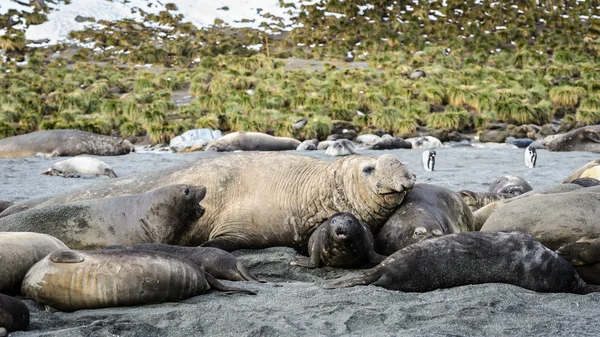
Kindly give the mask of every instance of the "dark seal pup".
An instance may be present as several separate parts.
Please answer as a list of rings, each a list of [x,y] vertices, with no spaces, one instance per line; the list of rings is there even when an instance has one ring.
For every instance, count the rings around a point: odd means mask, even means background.
[[[523,178],[517,176],[507,175],[494,180],[496,181],[490,185],[489,192],[496,193],[501,193],[510,194],[514,196],[520,195],[527,192],[531,191],[533,189],[530,184],[526,182]]]
[[[588,286],[579,276],[570,263],[534,239],[530,235],[518,232],[467,232],[447,235],[411,245],[393,254],[377,266],[364,272],[362,276],[355,277],[325,286],[329,288],[339,288],[371,284],[394,290],[409,292],[423,292],[472,284],[495,283],[503,283],[515,285],[538,292],[561,292],[584,293],[589,291]]]
[[[40,152],[46,156],[74,156],[82,154],[86,154],[104,156],[124,155],[135,151],[134,147],[129,141],[114,137],[107,136],[76,130],[49,130],[45,131],[39,131],[22,135],[6,138],[0,140],[0,158],[12,158],[33,156]]]
[[[245,268],[237,259],[234,255],[221,249],[209,247],[187,247],[163,244],[147,243],[127,247],[119,246],[109,246],[104,249],[129,249],[152,252],[163,252],[180,258],[187,259],[208,273],[217,278],[235,281],[265,282],[260,280]]]
[[[2,328],[9,332],[28,329],[27,328],[29,324],[30,314],[29,310],[23,302],[13,297],[2,294],[0,294],[0,335],[2,335]]]
[[[365,264],[366,262],[379,263],[387,257],[375,253],[373,246],[373,238],[369,229],[361,223],[355,216],[350,213],[344,212],[339,212],[334,214],[325,222],[316,229],[309,239],[308,248],[310,259],[294,261],[289,264],[310,268],[317,268],[322,264],[334,267],[359,267]]]
[[[62,250],[50,254],[33,266],[27,273],[23,281],[22,288],[23,295],[40,303],[62,311],[148,304],[181,300],[202,294],[213,288],[221,291],[255,293],[246,289],[227,287],[189,261],[177,258],[166,253],[116,249],[112,250],[86,251]]]

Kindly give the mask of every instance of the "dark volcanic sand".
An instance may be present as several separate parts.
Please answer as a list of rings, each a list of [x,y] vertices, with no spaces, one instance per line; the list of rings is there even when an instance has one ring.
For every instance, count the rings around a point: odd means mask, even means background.
[[[290,248],[271,248],[257,251],[248,250],[234,252],[255,274],[269,281],[266,285],[243,282],[224,282],[256,290],[257,296],[212,292],[177,303],[80,311],[72,313],[49,313],[32,301],[25,301],[33,312],[29,331],[14,333],[10,336],[222,336],[354,335],[363,336],[402,335],[469,336],[560,335],[597,336],[600,329],[600,295],[542,294],[508,285],[496,284],[466,286],[426,293],[402,293],[372,286],[333,290],[327,290],[320,287],[326,280],[347,275],[356,271],[327,268],[312,270],[289,266],[290,261],[299,257]],[[454,190],[467,189],[484,192],[494,179],[506,174],[521,175],[535,188],[559,183],[581,165],[598,158],[597,154],[580,152],[556,153],[538,150],[538,167],[530,170],[523,164],[523,149],[437,148],[436,172],[425,172],[420,165],[421,150],[372,151],[360,152],[367,155],[394,154],[409,166],[420,182],[438,184]],[[48,196],[110,178],[100,177],[69,179],[41,175],[51,164],[62,159],[25,158],[21,159],[0,159],[0,199],[22,201],[37,197]],[[122,176],[214,155],[228,155],[202,152],[193,154],[139,153],[116,157],[100,157]],[[335,159],[320,152],[302,152],[330,161]]]

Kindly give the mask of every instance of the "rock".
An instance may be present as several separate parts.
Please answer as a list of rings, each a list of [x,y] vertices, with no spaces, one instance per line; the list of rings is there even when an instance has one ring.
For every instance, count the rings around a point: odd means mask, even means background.
[[[556,130],[554,128],[553,124],[546,124],[542,126],[539,131],[539,135],[543,136],[547,136],[556,134]]]
[[[220,130],[213,130],[206,128],[197,129],[186,131],[182,135],[172,138],[168,146],[175,152],[190,152],[202,150],[209,144],[219,139],[222,135]]]
[[[34,44],[41,44],[48,43],[50,40],[47,38],[43,38],[45,39],[28,40],[29,43]]]
[[[348,130],[346,132],[352,131],[356,132],[357,130],[356,126],[351,122],[345,121],[335,121],[333,124],[331,134],[340,134],[345,133],[344,130]]]
[[[490,130],[488,131],[484,131],[480,134],[479,139],[480,142],[487,142],[504,143],[507,136],[508,136],[508,132],[507,131],[497,130]]]
[[[328,139],[326,140],[336,141],[334,140],[343,139],[352,140],[356,138],[358,136],[357,135],[356,131],[352,130],[344,130],[348,132],[345,132],[332,134],[326,138]]]
[[[78,15],[77,15],[74,20],[77,22],[81,23],[86,22],[95,22],[95,19],[92,17],[85,17]]]
[[[527,132],[529,131],[526,126],[522,126],[508,125],[506,129],[508,133],[508,135],[518,139],[527,137]]]
[[[487,126],[488,129],[491,130],[506,130],[507,128],[507,124],[505,123],[488,123]]]
[[[430,112],[433,113],[440,113],[445,111],[446,107],[444,105],[430,104]]]

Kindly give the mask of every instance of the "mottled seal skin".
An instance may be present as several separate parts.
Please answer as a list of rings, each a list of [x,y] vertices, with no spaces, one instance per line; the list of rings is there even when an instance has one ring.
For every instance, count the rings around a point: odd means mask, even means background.
[[[578,178],[582,178],[583,173],[587,171],[596,167],[600,166],[600,159],[598,159],[587,163],[581,167],[576,170],[572,175],[568,177],[563,180],[563,183],[570,183],[574,180]],[[591,171],[587,173],[585,177],[598,178],[591,175],[590,173],[595,171]]]
[[[230,253],[217,248],[207,247],[185,247],[172,245],[149,243],[126,247],[122,246],[109,246],[104,249],[129,249],[152,252],[163,252],[177,257],[183,259],[187,259],[208,273],[217,278],[235,281],[265,282],[259,279],[244,267],[242,263],[238,262],[236,257]]]
[[[267,134],[256,132],[247,132],[241,131],[229,134],[208,145],[205,150],[206,151],[228,152],[241,150],[242,151],[277,151],[294,150],[299,146],[301,142],[293,138],[281,137],[275,137]]]
[[[21,232],[0,232],[0,293],[11,294],[19,294],[21,283],[26,273],[30,267],[47,255],[55,251],[68,248],[63,242],[49,235],[44,234]]]
[[[440,140],[432,136],[426,136],[422,137],[418,137],[408,138],[405,140],[412,144],[412,149],[429,149],[442,147],[442,144]]]
[[[116,174],[110,166],[104,162],[95,158],[84,156],[77,156],[72,158],[54,163],[51,168],[44,172],[43,174],[50,175],[58,175],[62,176],[66,173],[71,173],[91,175],[105,175],[111,178],[117,178]]]
[[[577,178],[570,183],[579,185],[585,188],[589,187],[596,186],[600,185],[600,180],[599,180],[595,178],[586,177],[584,178]]]
[[[207,292],[211,287],[219,290],[254,293],[244,289],[226,287],[192,263],[164,253],[114,249],[116,250],[83,251],[61,250],[50,254],[35,264],[27,273],[23,281],[22,288],[23,295],[39,303],[63,311],[74,311],[78,310],[122,306],[130,306],[181,300]]]
[[[6,209],[14,205],[14,203],[6,200],[0,200],[0,213],[1,213]]]
[[[296,149],[298,151],[310,151],[317,150],[319,142],[318,139],[312,139],[308,140],[304,140]]]
[[[401,205],[382,227],[375,237],[375,251],[388,256],[405,247],[420,241],[437,237],[448,234],[469,231],[473,230],[473,221],[472,214],[467,205],[457,193],[440,186],[418,183],[407,194]]]
[[[135,151],[134,147],[129,141],[118,138],[95,134],[77,130],[47,130],[1,139],[0,140],[0,158],[10,158],[34,156],[38,153],[42,153],[46,156],[74,156],[82,154],[86,154],[102,156],[108,156],[123,155]]]
[[[29,325],[30,317],[30,312],[26,305],[21,301],[13,297],[2,294],[0,294],[0,328],[3,328],[10,332],[22,330],[26,330]]]
[[[308,245],[309,259],[290,262],[293,265],[311,268],[316,268],[323,264],[327,266],[338,267],[359,267],[368,262],[378,264],[387,257],[375,253],[373,245],[374,244],[372,235],[369,229],[361,223],[352,213],[340,212],[332,215],[329,219],[316,229],[310,238]]]
[[[600,125],[593,125],[576,129],[563,134],[560,134],[547,136],[541,141],[548,151],[587,151],[596,153],[600,153]]]
[[[471,211],[474,212],[483,207],[491,203],[499,200],[508,199],[513,197],[513,195],[505,193],[483,192],[477,192],[466,190],[462,190],[457,193],[463,198],[463,199]]]
[[[88,200],[34,209],[0,218],[0,231],[38,232],[51,235],[59,239],[72,249],[98,249],[110,245],[132,245],[150,242],[156,243],[177,244],[190,228],[205,212],[200,203],[206,194],[206,188],[182,184],[178,184],[159,188],[144,194]]]
[[[334,141],[326,150],[326,154],[332,156],[347,156],[355,153],[355,146],[353,142],[349,140],[343,138]]]
[[[533,189],[530,184],[526,182],[523,178],[516,176],[510,175],[506,175],[495,180],[491,185],[488,192],[497,193],[502,193],[509,194],[515,196],[520,195]]]
[[[81,200],[103,198],[109,196],[143,193],[153,188],[170,184],[181,183],[207,186],[207,194],[203,204],[209,211],[195,223],[178,245],[183,245],[216,247],[229,251],[246,248],[263,248],[277,246],[291,247],[305,252],[309,238],[314,230],[336,212],[350,212],[373,231],[377,230],[400,204],[406,193],[414,186],[415,176],[394,156],[387,154],[375,158],[355,155],[343,157],[331,163],[306,156],[282,152],[255,152],[251,153],[240,153],[203,159],[193,162],[115,179],[109,179],[71,191],[45,201],[32,200],[22,204],[17,204],[5,211],[15,208],[21,210],[25,207],[42,207]],[[265,205],[269,205],[269,212],[265,211]]]
[[[528,234],[516,232],[498,232],[492,233],[468,232],[447,235],[413,244],[393,254],[376,267],[366,271],[360,276],[341,281],[327,286],[331,288],[339,288],[371,284],[394,290],[409,292],[423,292],[472,284],[495,283],[505,283],[515,285],[538,292],[560,292],[583,293],[587,292],[587,285],[578,275],[570,263],[551,250],[545,247]]]

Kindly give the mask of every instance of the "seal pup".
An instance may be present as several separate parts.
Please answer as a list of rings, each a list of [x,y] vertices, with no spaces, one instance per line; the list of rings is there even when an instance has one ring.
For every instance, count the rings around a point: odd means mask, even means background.
[[[508,199],[513,197],[513,195],[505,193],[483,192],[477,192],[466,190],[462,190],[457,193],[463,198],[463,199],[471,211],[474,212],[483,207],[491,203],[499,200]]]
[[[248,132],[240,131],[238,132],[230,133],[211,143],[205,148],[205,151],[230,152],[235,151],[277,151],[294,150],[299,146],[301,142],[293,138],[281,137],[275,137],[264,133],[256,132]]]
[[[2,294],[0,294],[0,336],[4,332],[6,337],[6,332],[10,332],[22,330],[26,330],[29,325],[30,317],[30,313],[28,307],[21,301],[13,297]]]
[[[505,283],[515,285],[538,292],[558,292],[587,293],[587,285],[579,276],[570,263],[537,241],[530,235],[518,232],[496,232],[492,233],[474,232],[466,232],[447,235],[419,242],[397,251],[377,266],[366,271],[360,276],[329,284],[325,288],[340,288],[371,284],[393,290],[408,292],[423,292],[472,284],[495,283]]]
[[[367,145],[366,148],[373,150],[379,150],[400,149],[412,149],[412,144],[400,137],[394,136],[388,135],[390,134],[385,134],[375,143],[371,145]]]
[[[117,178],[116,174],[110,166],[104,162],[95,158],[84,156],[77,156],[72,158],[54,163],[51,168],[44,172],[45,175],[57,175],[62,176],[66,173],[71,173],[91,175],[105,175],[111,178]]]
[[[363,265],[367,262],[378,264],[387,257],[375,253],[373,238],[369,229],[365,226],[353,215],[347,212],[339,212],[334,214],[325,222],[317,228],[310,238],[308,245],[309,259],[293,261],[289,264],[296,266],[300,266],[310,268],[317,268],[322,264],[334,267],[359,267]]]
[[[357,143],[361,144],[365,146],[369,147],[375,144],[381,140],[382,139],[381,137],[374,134],[362,134],[364,135],[359,135],[356,139]]]
[[[124,155],[136,150],[129,141],[108,136],[100,135],[78,130],[46,130],[0,139],[0,158],[10,158],[34,156],[38,153],[42,153],[45,157],[58,156],[74,156],[82,154],[105,156]]]
[[[22,231],[49,234],[59,239],[72,249],[99,249],[109,245],[132,245],[149,242],[171,244],[180,242],[182,237],[186,235],[190,228],[204,213],[204,209],[200,204],[206,194],[206,187],[181,184],[176,184],[158,188],[143,194],[95,199],[50,206],[17,213],[0,219],[0,231]]]
[[[22,288],[23,295],[41,304],[46,305],[61,311],[69,311],[120,306],[130,306],[181,300],[207,292],[211,288],[223,291],[255,294],[254,292],[240,288],[227,287],[189,261],[177,258],[166,253],[113,249],[109,250],[88,251],[60,250],[50,254],[35,264],[27,273],[23,281]]]
[[[378,253],[389,255],[405,247],[420,241],[448,234],[474,230],[472,214],[467,205],[457,193],[441,186],[418,183],[408,193],[400,206],[381,228],[375,237],[375,249]]]
[[[23,232],[0,232],[0,293],[11,294],[19,294],[21,283],[26,273],[30,267],[47,255],[55,251],[68,248],[63,242],[49,235],[43,234]]]
[[[442,144],[440,140],[432,136],[422,136],[424,137],[419,137],[407,138],[406,141],[410,142],[412,145],[412,149],[426,149],[437,148],[442,147]]]
[[[532,167],[533,169],[536,165],[537,157],[537,152],[535,148],[531,147],[527,147],[524,152],[524,161],[526,166],[531,169]]]
[[[296,149],[298,151],[310,151],[317,150],[319,142],[318,139],[312,139],[308,140],[304,140]]]
[[[422,77],[426,77],[426,73],[422,70],[421,69],[417,69],[413,71],[409,76],[410,79],[414,80],[418,79]]]
[[[422,164],[425,171],[434,171],[436,152],[437,151],[431,150],[427,150],[422,153]]]
[[[186,247],[173,245],[149,243],[125,247],[123,246],[109,246],[104,249],[129,249],[152,252],[163,252],[183,259],[187,259],[202,269],[216,278],[237,281],[266,282],[259,279],[246,269],[242,263],[238,261],[236,257],[230,253],[217,248],[207,247]]]
[[[489,192],[496,193],[501,193],[510,194],[514,196],[520,195],[533,189],[529,183],[519,176],[507,175],[497,179],[490,185]]]
[[[332,156],[345,156],[355,154],[355,146],[353,142],[349,140],[345,139],[338,139],[333,142],[326,150],[326,154]]]

